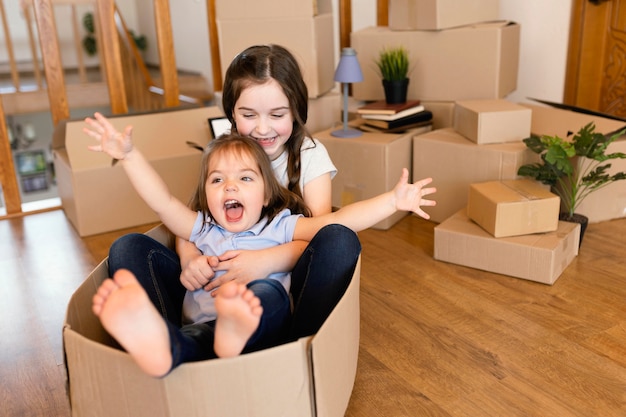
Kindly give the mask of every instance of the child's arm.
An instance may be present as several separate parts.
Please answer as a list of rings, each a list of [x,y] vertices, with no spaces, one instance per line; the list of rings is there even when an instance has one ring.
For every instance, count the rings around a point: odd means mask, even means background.
[[[433,206],[437,203],[433,200],[423,199],[424,196],[435,193],[437,188],[422,188],[432,182],[431,178],[423,179],[412,184],[408,184],[408,170],[404,168],[400,179],[394,189],[375,197],[348,205],[335,212],[321,216],[298,219],[293,239],[302,240],[310,240],[323,226],[333,223],[341,224],[357,232],[372,226],[382,220],[398,211],[411,211],[428,220],[429,215],[422,210],[420,206]]]
[[[120,161],[133,186],[144,201],[152,208],[167,227],[177,236],[189,238],[197,215],[180,201],[172,196],[166,184],[144,157],[133,145],[131,140],[132,126],[127,126],[123,132],[118,132],[110,122],[101,113],[95,113],[95,120],[87,117],[85,121],[89,127],[83,128],[84,133],[99,141],[98,145],[88,146],[90,150],[103,152]]]

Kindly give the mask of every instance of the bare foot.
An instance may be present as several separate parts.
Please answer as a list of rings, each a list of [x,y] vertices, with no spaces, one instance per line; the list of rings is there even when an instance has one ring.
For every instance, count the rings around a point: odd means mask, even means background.
[[[171,368],[172,360],[168,330],[164,320],[152,304],[143,288],[132,273],[126,270],[118,270],[113,278],[104,281],[93,298],[93,311],[100,319],[104,327],[124,348],[136,362],[143,371],[152,376],[159,377],[165,375]]]
[[[233,357],[239,355],[244,348],[249,339],[258,327],[263,309],[258,298],[245,285],[236,283],[232,281],[221,286],[215,301],[215,305],[217,312],[217,318],[215,331],[214,350],[218,357]]]

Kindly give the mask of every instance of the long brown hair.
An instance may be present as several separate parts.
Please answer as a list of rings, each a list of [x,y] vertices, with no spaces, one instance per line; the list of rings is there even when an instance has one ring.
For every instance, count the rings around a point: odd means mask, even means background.
[[[195,211],[199,211],[203,213],[205,223],[214,218],[209,209],[206,193],[206,187],[209,165],[213,158],[220,158],[226,153],[230,153],[239,157],[250,156],[257,162],[259,171],[265,184],[265,198],[269,203],[262,208],[261,218],[267,216],[270,222],[279,212],[286,208],[290,209],[292,213],[298,213],[310,217],[310,211],[300,196],[282,186],[277,179],[273,171],[269,157],[256,141],[248,137],[235,133],[231,133],[212,140],[206,148],[202,157],[200,178],[195,192],[190,203],[190,208]]]
[[[305,128],[308,112],[308,91],[299,66],[293,55],[285,47],[269,44],[271,45],[258,45],[249,47],[234,58],[226,72],[223,90],[222,103],[225,114],[232,124],[233,131],[237,131],[233,113],[235,105],[242,91],[252,85],[261,85],[272,79],[276,80],[281,87],[289,102],[291,112],[293,116],[293,126],[291,136],[285,145],[288,153],[287,175],[288,181],[287,188],[302,197],[302,192],[299,185],[301,174],[301,148],[305,137],[310,135]]]

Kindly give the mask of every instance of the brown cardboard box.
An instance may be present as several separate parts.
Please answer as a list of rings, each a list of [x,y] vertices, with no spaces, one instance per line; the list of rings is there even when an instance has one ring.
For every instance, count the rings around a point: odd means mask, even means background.
[[[308,102],[308,115],[306,127],[309,132],[316,132],[328,129],[339,124],[342,120],[342,113],[343,99],[342,94],[336,91],[329,91],[316,98],[310,98]]]
[[[473,100],[457,101],[455,109],[454,126],[455,130],[469,139],[479,144],[514,142],[518,142],[530,136],[531,122],[531,110],[524,106],[501,99],[491,99],[489,100]]]
[[[334,78],[335,66],[333,17],[331,12],[313,17],[292,18],[286,17],[282,18],[248,19],[217,19],[222,74],[225,74],[227,69],[234,57],[248,47],[257,44],[279,44],[287,48],[297,59],[303,74],[308,90],[309,97],[317,97],[331,90],[335,85]]]
[[[83,120],[61,122],[55,130],[52,147],[59,194],[66,215],[81,237],[158,221],[158,217],[144,202],[135,191],[120,164],[112,166],[112,160],[105,154],[87,150],[90,140],[81,130],[85,125]],[[198,183],[201,152],[185,143],[190,140],[203,147],[209,142],[210,134],[207,118],[224,114],[215,107],[206,107],[110,118],[111,123],[121,130],[127,125],[133,125],[133,141],[164,180],[174,195],[186,203]]]
[[[499,0],[494,0],[389,0],[389,27],[393,30],[435,30],[444,29],[481,22],[498,20],[499,10]]]
[[[620,131],[626,126],[625,122],[598,116],[590,115],[573,111],[528,104],[522,104],[532,110],[532,120],[531,133],[538,135],[557,135],[565,139],[570,132],[574,133],[590,122],[595,122],[596,131],[607,134]],[[590,224],[613,219],[626,217],[626,179],[608,185],[601,189],[595,191],[585,198],[585,199],[575,211],[588,217]],[[626,137],[622,137],[608,146],[607,153],[619,152],[626,153]],[[610,161],[612,167],[606,172],[612,174],[619,172],[626,171],[626,159],[617,159]]]
[[[427,208],[432,221],[440,223],[460,209],[467,206],[469,185],[475,183],[496,180],[516,179],[519,166],[537,160],[537,156],[525,147],[524,142],[479,145],[462,136],[451,128],[437,130],[414,137],[413,142],[413,178],[433,177],[433,184],[438,190],[434,197],[437,202],[436,206]]]
[[[538,182],[526,179],[490,181],[470,185],[467,210],[468,217],[474,221],[495,237],[503,237],[555,231],[558,225],[560,198]]]
[[[312,17],[319,14],[332,13],[332,4],[331,0],[267,0],[263,1],[253,0],[240,0],[236,1],[228,0],[216,0],[215,5],[217,19],[244,19],[291,18]]]
[[[395,31],[383,26],[366,28],[351,33],[351,45],[356,50],[364,77],[364,81],[352,84],[353,97],[358,100],[377,100],[385,98],[381,79],[374,61],[384,47],[405,46],[409,52],[410,66],[408,98],[430,101],[447,101],[502,98],[517,89],[517,81],[519,57],[520,25],[512,22],[491,22],[438,31]]]
[[[555,232],[498,238],[494,237],[467,217],[466,210],[462,209],[434,228],[434,259],[496,273],[552,285],[577,255],[579,246],[580,224],[560,221]]]
[[[431,112],[433,116],[432,119],[432,128],[433,130],[451,127],[454,127],[454,116],[456,103],[453,101],[430,101],[422,100],[421,102],[425,109]]]
[[[218,359],[184,364],[162,379],[149,377],[140,370],[128,354],[115,348],[111,339],[91,311],[91,299],[100,283],[107,275],[106,259],[89,276],[73,295],[69,303],[63,333],[64,350],[69,382],[68,390],[73,416],[109,417],[114,416],[127,417],[242,416],[339,416],[344,414],[350,398],[356,373],[359,344],[359,300],[360,260],[347,291],[317,334],[280,346],[228,359]],[[172,242],[171,236],[162,225],[147,233],[163,243]]]
[[[347,139],[332,136],[331,132],[342,127],[338,127],[315,133],[314,137],[320,140],[328,150],[330,157],[339,171],[332,182],[332,204],[336,207],[342,207],[353,202],[370,198],[390,190],[397,184],[403,168],[411,169],[412,133],[396,134],[389,134],[364,132],[361,137]],[[373,226],[374,229],[388,229],[404,217],[408,212],[398,212]],[[431,208],[426,208],[427,213]]]

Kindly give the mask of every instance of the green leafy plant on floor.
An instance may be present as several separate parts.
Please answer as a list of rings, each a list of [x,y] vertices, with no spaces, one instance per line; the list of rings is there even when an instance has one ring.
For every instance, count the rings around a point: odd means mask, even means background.
[[[390,81],[408,79],[409,69],[409,58],[407,49],[403,47],[397,47],[395,48],[386,48],[382,49],[376,61],[375,61],[380,73],[382,79]]]
[[[626,179],[626,172],[619,172],[611,175],[607,172],[612,165],[605,162],[614,159],[626,159],[626,154],[620,152],[605,154],[609,145],[625,133],[626,129],[610,135],[595,132],[595,124],[592,122],[583,127],[569,140],[563,139],[557,136],[532,136],[523,140],[527,147],[541,156],[541,162],[523,165],[518,169],[518,175],[529,177],[551,186],[552,190],[560,196],[562,204],[566,210],[569,218],[573,218],[575,211],[588,195],[616,181]]]
[[[95,34],[94,16],[90,11],[84,15],[82,20],[83,26],[87,33],[82,41],[83,47],[88,55],[91,56],[95,55],[97,52],[97,44]],[[135,35],[134,31],[128,30],[133,39],[137,48],[141,51],[145,51],[147,48],[147,40],[145,36],[141,35],[139,36]]]

